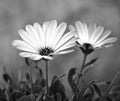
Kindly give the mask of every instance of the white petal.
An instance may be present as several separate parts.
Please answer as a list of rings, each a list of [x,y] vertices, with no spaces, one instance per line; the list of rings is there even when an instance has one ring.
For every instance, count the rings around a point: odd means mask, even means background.
[[[87,43],[88,43],[89,39],[89,37],[88,28],[86,24],[85,23],[83,24],[84,28],[84,36]]]
[[[53,39],[54,41],[55,42],[51,44],[53,44],[52,47],[55,47],[56,45],[61,39],[66,29],[67,25],[65,22],[61,23],[57,28]]]
[[[79,21],[78,20],[75,24],[75,25],[77,29],[78,34],[81,41],[85,42],[86,41],[84,35],[85,34],[86,34],[84,31],[84,27],[82,23]]]
[[[95,44],[94,42],[94,45],[98,45],[99,44],[109,36],[111,32],[110,30],[107,30],[104,32],[103,33],[99,39]]]
[[[38,48],[35,41],[32,39],[28,33],[21,29],[21,30],[18,31],[19,34],[23,40],[36,49]]]
[[[74,36],[73,32],[68,32],[68,33],[64,35],[61,39],[56,45],[54,48],[56,50],[63,46],[64,45],[68,42],[73,38],[74,38]]]
[[[47,38],[46,40],[47,31],[49,27],[50,22],[49,21],[45,21],[47,22],[44,22],[42,27],[44,36],[44,41],[45,47],[47,47],[46,44]]]
[[[76,45],[76,41],[75,43],[76,39],[74,38],[72,39],[68,42],[56,50],[54,51],[58,52],[72,47]]]
[[[54,42],[53,38],[55,33],[55,30],[57,26],[57,21],[56,20],[52,20],[49,25],[46,33],[46,46],[47,46],[51,47],[52,45],[53,40]]]
[[[70,25],[68,26],[70,31],[76,31],[75,27],[72,25]]]
[[[75,51],[73,50],[65,50],[67,51],[62,51],[54,53],[54,55],[65,54]]]
[[[38,49],[40,45],[39,46],[39,42],[40,44],[38,36],[37,35],[35,30],[32,25],[27,25],[26,28],[26,30],[29,34],[32,39],[33,39],[36,44],[36,45]]]
[[[51,60],[54,58],[50,56],[42,56],[42,58],[46,59]]]
[[[111,37],[113,38],[109,38],[103,41],[96,46],[99,47],[103,45],[109,44],[114,42],[118,40],[117,39],[116,37]]]
[[[33,60],[39,60],[43,57],[41,55],[30,53],[25,52],[21,52],[19,55],[22,57],[28,57]]]
[[[80,45],[84,44],[79,38],[77,41]]]
[[[93,33],[96,28],[96,24],[92,23],[90,23],[89,26],[88,30],[89,34],[89,42],[90,40],[90,39]]]
[[[24,41],[16,40],[14,41],[13,41],[12,45],[16,47],[18,49],[25,51],[36,53],[38,53],[38,51],[25,42]]]
[[[103,32],[104,31],[104,27],[100,26],[96,28],[93,33],[90,39],[90,43],[94,44],[99,38]]]
[[[39,38],[41,41],[42,46],[40,47],[45,47],[44,40],[44,33],[42,29],[40,24],[39,23],[35,23],[34,25],[34,29],[35,28],[37,33],[38,33]]]

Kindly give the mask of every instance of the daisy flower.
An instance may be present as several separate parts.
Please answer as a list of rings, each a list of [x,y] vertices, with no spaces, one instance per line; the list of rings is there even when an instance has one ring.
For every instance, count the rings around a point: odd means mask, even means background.
[[[12,44],[14,46],[18,49],[24,51],[19,54],[20,56],[29,58],[33,60],[48,59],[46,60],[53,59],[53,55],[64,54],[74,51],[68,48],[75,46],[76,37],[75,39],[74,36],[73,31],[71,31],[65,34],[64,33],[66,29],[67,25],[65,22],[63,22],[57,26],[57,21],[55,20],[51,20],[53,21],[48,21],[44,22],[42,26],[38,23],[34,23],[34,25],[27,25],[25,29],[26,30],[20,29],[18,32],[22,40],[14,40]]]
[[[112,43],[118,40],[117,39],[116,37],[112,37],[108,38],[109,34],[110,36],[111,31],[109,30],[104,30],[104,28],[105,27],[101,26],[96,27],[96,24],[92,24],[91,22],[88,27],[85,23],[81,23],[80,21],[78,21],[75,23],[75,27],[74,28],[71,24],[69,27],[70,30],[75,32],[75,34],[76,32],[75,37],[78,37],[77,43],[80,47],[83,52],[87,54],[89,54],[93,51],[100,48],[104,47],[108,47],[112,46]]]

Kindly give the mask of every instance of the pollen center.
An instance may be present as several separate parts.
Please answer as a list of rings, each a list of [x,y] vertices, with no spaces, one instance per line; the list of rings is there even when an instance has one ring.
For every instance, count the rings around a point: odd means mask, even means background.
[[[80,47],[82,51],[86,54],[89,54],[93,52],[94,50],[93,46],[92,45],[88,43],[85,43],[81,46],[83,47]]]
[[[93,46],[92,45],[88,43],[84,43],[83,45],[84,49],[88,50],[89,49],[93,49]]]
[[[44,48],[40,50],[39,53],[39,54],[43,56],[43,55],[47,56],[51,54],[52,52],[53,54],[53,50],[50,48]]]

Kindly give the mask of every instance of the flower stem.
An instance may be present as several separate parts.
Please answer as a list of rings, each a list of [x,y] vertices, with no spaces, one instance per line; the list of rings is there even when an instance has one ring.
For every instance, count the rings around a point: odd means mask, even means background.
[[[46,91],[47,89],[46,95],[48,95],[49,88],[48,87],[48,60],[45,60],[46,68]]]
[[[33,94],[33,83],[32,74],[31,67],[29,68],[30,80],[32,82],[30,82],[32,94]]]
[[[79,80],[82,75],[82,72],[84,68],[87,57],[87,54],[84,54],[84,56],[81,68],[80,73],[78,75],[77,84],[76,82],[77,86],[79,84]]]

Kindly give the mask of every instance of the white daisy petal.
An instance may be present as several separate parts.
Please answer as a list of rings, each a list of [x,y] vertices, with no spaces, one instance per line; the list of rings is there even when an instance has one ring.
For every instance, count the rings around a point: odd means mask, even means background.
[[[39,60],[43,57],[37,54],[30,53],[26,52],[21,52],[19,55],[22,57],[28,57],[33,60]]]
[[[21,29],[21,30],[18,31],[19,34],[23,40],[36,49],[39,47],[37,46],[35,41],[30,37],[28,33]]]
[[[110,30],[106,30],[105,33],[104,31],[100,38],[95,44],[96,45],[100,43],[104,40],[110,35],[111,31]]]
[[[87,44],[89,42],[89,38],[88,29],[87,25],[85,23],[83,24],[84,26],[84,36]]]
[[[73,50],[68,50],[64,51],[56,52],[55,55],[62,54],[64,54],[69,53],[75,51]]]
[[[50,22],[48,21],[47,21],[43,23],[42,29],[43,29],[44,40],[45,48],[46,46],[47,39],[46,38],[47,30],[49,26]]]
[[[70,31],[76,31],[75,27],[72,25],[70,25],[68,26]]]
[[[64,35],[60,41],[56,44],[55,49],[56,51],[58,49],[68,42],[73,38],[74,38],[74,36],[73,32],[68,32],[68,33]]]
[[[52,44],[51,40],[53,36],[51,35],[54,35],[55,30],[57,26],[57,24],[56,20],[52,20],[50,23],[46,32],[46,46],[50,46],[51,48]]]
[[[54,51],[58,52],[72,47],[76,45],[75,41],[77,40],[73,38],[74,39],[72,39],[61,47]]]
[[[35,33],[36,33],[32,25],[27,25],[26,28],[26,30],[30,36],[34,41],[36,44],[34,44],[38,47],[36,48],[39,48],[39,44],[37,43],[39,43],[38,38]]]
[[[37,53],[39,52],[28,44],[24,42],[19,40],[14,40],[16,41],[13,41],[12,45],[16,47],[18,49],[25,51],[36,53]]]
[[[85,40],[84,36],[85,32],[84,34],[84,28],[81,22],[79,21],[75,23],[76,28],[78,33],[79,39],[80,37],[80,40],[84,42]]]
[[[63,23],[62,23],[57,27],[56,32],[55,30],[56,35],[54,35],[54,39],[53,37],[54,43],[52,43],[53,45],[51,46],[55,47],[58,42],[59,42],[63,35],[66,29],[67,25],[64,21]]]
[[[104,27],[100,26],[96,28],[93,33],[90,39],[90,43],[94,44],[99,38],[103,32],[104,31]]]
[[[89,41],[90,43],[90,39],[92,35],[92,34],[96,28],[96,24],[92,23],[90,23],[88,29]]]
[[[40,24],[38,23],[34,23],[34,27],[37,33],[41,43],[41,47],[45,47],[44,40],[44,33],[42,29]]]
[[[42,56],[42,58],[46,59],[51,60],[54,58],[50,56]]]
[[[50,23],[52,23],[51,28],[50,34],[51,32],[50,37],[48,35],[49,42],[51,47],[54,45],[52,45],[54,42],[54,37],[56,34],[55,29],[56,31],[57,26],[57,22],[58,21],[54,20]]]
[[[97,47],[107,44],[112,43],[118,40],[117,39],[116,37],[111,37],[113,38],[109,38],[103,41],[97,45]]]

